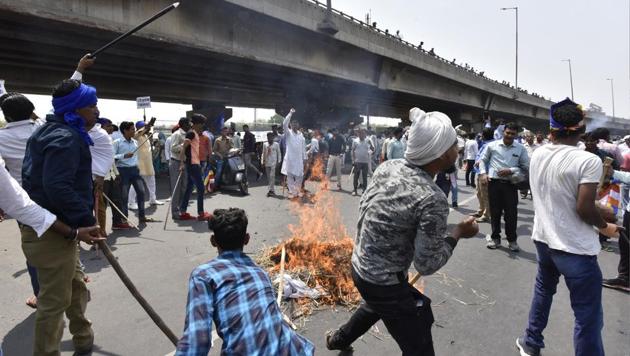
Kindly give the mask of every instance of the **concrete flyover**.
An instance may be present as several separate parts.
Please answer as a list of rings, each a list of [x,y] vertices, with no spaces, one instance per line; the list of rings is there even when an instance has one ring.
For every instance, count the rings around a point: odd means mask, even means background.
[[[426,110],[439,110],[447,113],[456,121],[480,126],[484,113],[517,121],[532,129],[545,127],[550,102],[542,98],[526,94],[459,67],[340,13],[333,13],[331,19],[339,31],[332,36],[317,30],[318,26],[327,16],[327,10],[312,0],[185,0],[179,8],[99,57],[97,66],[91,70],[86,80],[97,86],[102,97],[129,99],[148,94],[155,100],[193,103],[197,109],[220,110],[225,105],[277,108],[281,111],[290,105],[298,107],[302,117],[312,122],[325,121],[350,122],[359,114],[404,117],[411,106],[419,106]],[[166,6],[168,1],[111,0],[107,1],[72,0],[3,0],[0,5],[0,77],[4,77],[10,90],[49,94],[51,85],[68,75],[77,59],[87,51],[98,47]]]

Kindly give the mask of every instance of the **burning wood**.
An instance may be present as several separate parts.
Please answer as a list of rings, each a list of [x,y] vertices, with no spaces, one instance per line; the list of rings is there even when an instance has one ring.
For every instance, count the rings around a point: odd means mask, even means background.
[[[314,194],[309,196],[309,204],[292,204],[293,211],[298,215],[299,223],[288,227],[292,237],[282,243],[263,252],[258,261],[274,277],[280,273],[281,257],[284,248],[286,254],[284,269],[286,273],[305,282],[308,287],[321,290],[324,294],[317,302],[332,305],[355,305],[360,301],[360,296],[354,285],[350,274],[353,243],[342,221],[335,197],[327,189],[320,189]],[[323,184],[327,184],[321,160],[317,160],[313,166],[313,176]],[[303,298],[297,302],[307,309],[303,314],[308,314],[314,307],[313,301]]]

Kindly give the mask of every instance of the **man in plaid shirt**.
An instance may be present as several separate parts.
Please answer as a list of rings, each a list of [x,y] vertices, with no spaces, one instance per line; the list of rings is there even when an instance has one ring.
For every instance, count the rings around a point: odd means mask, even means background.
[[[217,334],[224,340],[221,355],[314,355],[314,345],[293,331],[284,321],[275,297],[273,288],[268,275],[243,252],[243,246],[249,242],[249,235],[246,231],[248,222],[245,212],[240,209],[232,208],[215,210],[213,216],[209,221],[209,227],[214,233],[211,238],[212,245],[218,249],[219,256],[193,270],[190,279],[184,334],[178,344],[176,356],[193,356],[207,355],[212,345],[212,321],[217,326]]]

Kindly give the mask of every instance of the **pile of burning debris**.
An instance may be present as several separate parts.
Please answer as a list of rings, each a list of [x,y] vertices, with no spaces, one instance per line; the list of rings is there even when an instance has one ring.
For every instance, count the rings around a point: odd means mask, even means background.
[[[293,203],[292,208],[298,216],[299,224],[288,226],[292,237],[276,246],[267,249],[257,258],[257,262],[267,269],[272,278],[279,281],[281,275],[302,282],[309,289],[315,291],[316,298],[303,298],[291,299],[299,308],[292,313],[295,316],[309,314],[320,305],[333,305],[356,306],[360,300],[360,296],[353,283],[350,273],[353,242],[341,220],[341,215],[337,205],[337,199],[326,189],[320,189],[313,194],[308,195],[306,203]],[[313,176],[324,185],[326,181],[321,161],[316,161],[313,167]],[[281,263],[283,248],[286,252],[285,263]]]

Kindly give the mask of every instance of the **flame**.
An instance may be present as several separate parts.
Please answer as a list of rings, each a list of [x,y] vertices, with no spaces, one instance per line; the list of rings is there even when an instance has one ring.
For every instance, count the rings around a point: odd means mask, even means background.
[[[271,250],[269,257],[274,263],[269,271],[273,273],[278,273],[281,250],[285,245],[287,257],[285,264],[286,272],[297,276],[313,288],[320,288],[328,294],[319,301],[329,304],[339,304],[348,305],[356,303],[361,299],[350,276],[353,241],[341,219],[341,214],[338,207],[338,199],[332,195],[330,191],[324,188],[328,184],[324,169],[324,161],[320,158],[313,161],[311,180],[320,182],[320,188],[314,194],[309,196],[310,203],[305,204],[295,203],[291,205],[292,210],[298,217],[299,224],[287,226],[291,234],[289,239]]]

